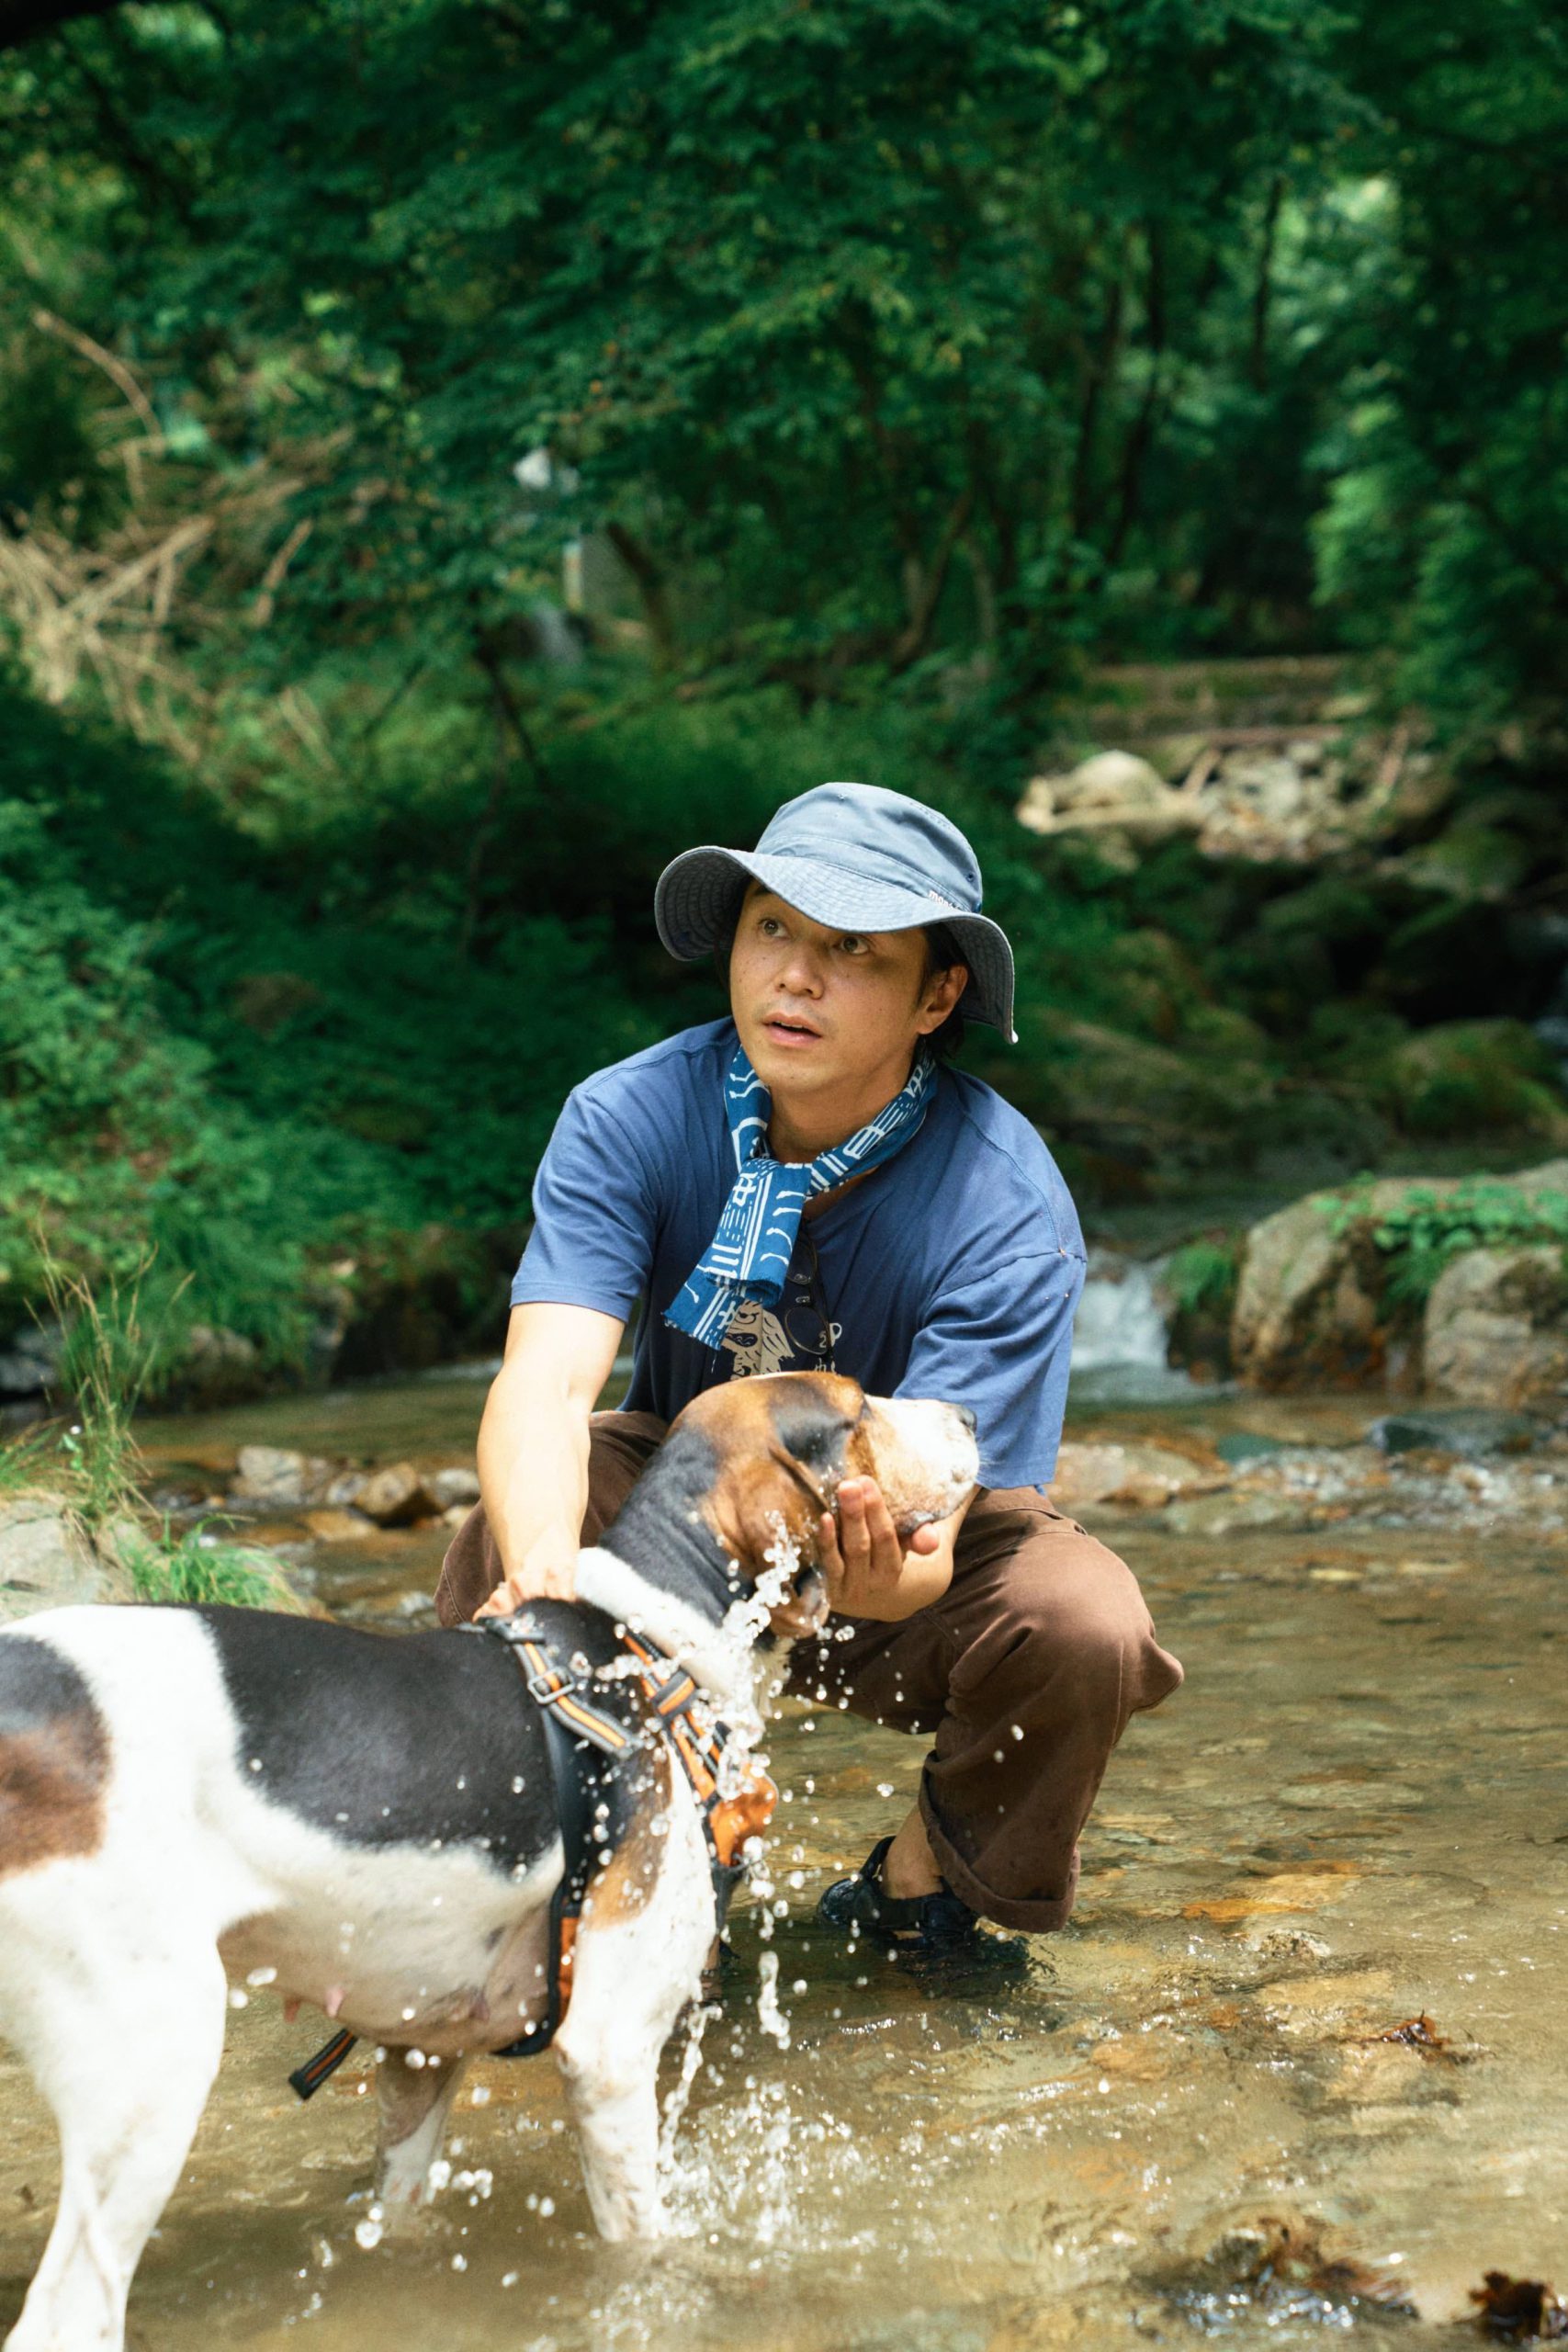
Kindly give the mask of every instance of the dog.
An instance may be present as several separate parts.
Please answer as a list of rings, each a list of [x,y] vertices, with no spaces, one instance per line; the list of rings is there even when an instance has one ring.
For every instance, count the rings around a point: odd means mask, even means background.
[[[60,2129],[63,2178],[54,2226],[6,2352],[121,2352],[127,2296],[143,2245],[179,2176],[220,2060],[230,1976],[310,2005],[376,2043],[379,2126],[375,2192],[389,2225],[422,2202],[466,2061],[509,2049],[559,2005],[561,1898],[570,1872],[541,1657],[473,1628],[391,1636],[310,1619],[213,1606],[61,1609],[0,1634],[0,2029],[29,2065]],[[840,1374],[795,1373],[720,1385],[689,1405],[599,1544],[579,1555],[576,1605],[548,1604],[574,1645],[552,1650],[558,1705],[627,1748],[592,1814],[564,2018],[554,2032],[595,2224],[611,2240],[659,2229],[657,2063],[678,2013],[695,1992],[723,1904],[704,1790],[679,1736],[722,1719],[734,1735],[712,1778],[737,1787],[735,1756],[755,1733],[764,1649],[820,1626],[828,1603],[817,1566],[818,1521],[844,1476],[874,1476],[902,1532],[958,1509],[977,1474],[973,1417],[962,1407],[872,1398]]]

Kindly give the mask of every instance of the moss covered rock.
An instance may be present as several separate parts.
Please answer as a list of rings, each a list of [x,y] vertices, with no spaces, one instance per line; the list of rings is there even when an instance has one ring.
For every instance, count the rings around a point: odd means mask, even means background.
[[[1471,1404],[1510,1407],[1560,1396],[1568,1381],[1568,1276],[1561,1246],[1544,1245],[1511,1250],[1477,1249],[1456,1259],[1438,1279],[1427,1300],[1423,1334],[1423,1377],[1429,1393]]]
[[[1439,1394],[1509,1404],[1554,1385],[1551,1332],[1558,1314],[1562,1242],[1528,1231],[1533,1215],[1552,1231],[1568,1222],[1568,1160],[1556,1160],[1511,1178],[1389,1179],[1350,1190],[1313,1193],[1258,1223],[1247,1236],[1231,1327],[1232,1363],[1244,1382],[1266,1388],[1347,1385],[1388,1379],[1412,1387],[1430,1380]],[[1415,1216],[1426,1219],[1438,1236],[1435,1252],[1428,1243],[1429,1295],[1423,1295],[1421,1267],[1398,1258],[1393,1246]],[[1486,1224],[1505,1228],[1511,1215],[1520,1229],[1516,1239],[1500,1230],[1487,1247]],[[1451,1215],[1452,1231],[1444,1237],[1444,1212]]]

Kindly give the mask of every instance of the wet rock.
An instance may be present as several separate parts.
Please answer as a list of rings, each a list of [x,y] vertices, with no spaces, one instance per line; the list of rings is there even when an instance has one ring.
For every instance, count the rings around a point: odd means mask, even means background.
[[[1342,1196],[1317,1193],[1263,1220],[1247,1234],[1230,1335],[1233,1362],[1241,1379],[1260,1386],[1280,1387],[1364,1378],[1382,1369],[1385,1348],[1378,1297],[1380,1267],[1364,1219],[1346,1227],[1337,1216]]]
[[[1367,1441],[1390,1454],[1426,1450],[1475,1458],[1494,1453],[1527,1452],[1541,1435],[1540,1424],[1523,1415],[1462,1406],[1416,1409],[1378,1419],[1367,1430]]]
[[[125,1598],[125,1586],[111,1559],[94,1550],[71,1515],[53,1498],[39,1496],[0,1504],[0,1622],[12,1621],[46,1609]]]
[[[1568,1114],[1563,1106],[1555,1056],[1526,1024],[1506,1019],[1441,1023],[1421,1030],[1376,1057],[1364,1070],[1373,1098],[1402,1131],[1412,1136],[1478,1136],[1486,1131],[1534,1134],[1553,1144],[1568,1139]]]
[[[1453,1261],[1438,1278],[1428,1298],[1425,1317],[1423,1360],[1427,1384],[1435,1393],[1470,1401],[1516,1405],[1530,1397],[1560,1395],[1568,1380],[1568,1287],[1561,1248],[1546,1245],[1517,1249],[1473,1250]]]
[[[359,1493],[367,1481],[367,1474],[357,1469],[341,1473],[333,1478],[326,1487],[322,1499],[328,1507],[345,1509],[353,1507]]]
[[[28,1323],[20,1328],[0,1348],[0,1397],[31,1397],[40,1396],[49,1388],[62,1361],[65,1343],[64,1333],[57,1323],[40,1325]]]
[[[1264,1959],[1280,1962],[1325,1959],[1332,1955],[1332,1947],[1320,1937],[1301,1927],[1274,1921],[1256,1920],[1244,1930],[1240,1939],[1247,1949]]]
[[[1220,1436],[1213,1450],[1221,1460],[1234,1467],[1270,1458],[1285,1450],[1284,1442],[1250,1431],[1233,1431]]]
[[[422,1474],[405,1461],[375,1472],[358,1487],[354,1498],[355,1509],[382,1527],[407,1525],[416,1520],[439,1515],[439,1505]]]
[[[323,1506],[306,1511],[304,1522],[311,1535],[319,1542],[335,1543],[365,1540],[375,1532],[375,1522],[362,1514],[351,1510]]]
[[[1232,1493],[1209,1494],[1171,1504],[1164,1523],[1174,1532],[1185,1535],[1218,1536],[1243,1530],[1300,1527],[1307,1518],[1302,1499],[1286,1495]]]
[[[1171,2302],[1206,2335],[1235,2327],[1239,2310],[1249,2305],[1264,2314],[1270,2327],[1303,2321],[1342,2329],[1363,2310],[1416,2316],[1416,2309],[1402,2280],[1348,2253],[1330,2254],[1323,2244],[1323,2225],[1315,2221],[1267,2216],[1236,2225],[1185,2268],[1156,2280]]]
[[[1051,1496],[1059,1508],[1075,1509],[1100,1503],[1160,1509],[1179,1495],[1207,1494],[1228,1484],[1229,1474],[1216,1457],[1201,1460],[1149,1442],[1101,1442],[1063,1443]]]
[[[212,1405],[243,1400],[259,1393],[265,1383],[259,1351],[248,1338],[231,1329],[198,1322],[191,1326],[186,1335],[180,1363],[168,1384],[186,1403]]]
[[[479,1501],[480,1495],[479,1481],[476,1471],[469,1467],[447,1467],[435,1473],[427,1483],[437,1505],[445,1513],[456,1506],[468,1507]]]
[[[1417,1196],[1438,1205],[1466,1183],[1486,1180],[1396,1178],[1346,1192],[1315,1193],[1260,1221],[1247,1236],[1231,1329],[1232,1359],[1242,1380],[1264,1388],[1356,1385],[1389,1373],[1393,1361],[1383,1289],[1387,1270],[1374,1238],[1380,1221]],[[1564,1304],[1548,1277],[1556,1251],[1471,1252],[1454,1261],[1438,1279],[1427,1309],[1422,1362],[1436,1392],[1461,1400],[1512,1405],[1568,1377],[1568,1363],[1555,1377],[1555,1320]],[[1568,1191],[1568,1163],[1559,1159],[1506,1180],[1527,1198]],[[1533,1261],[1535,1271],[1496,1268],[1494,1275],[1461,1271],[1493,1256]],[[1519,1317],[1507,1326],[1469,1317]]]
[[[294,1450],[253,1444],[240,1448],[232,1493],[237,1499],[279,1509],[298,1508],[323,1496],[333,1475],[330,1463]]]
[[[1204,1041],[1201,1051],[1179,1051],[1102,1023],[1068,1018],[1051,1007],[1032,1007],[1020,1013],[1020,1035],[1028,1057],[1022,1100],[1026,1112],[1079,1148],[1119,1166],[1134,1192],[1144,1180],[1137,1171],[1168,1170],[1179,1160],[1199,1165],[1235,1153],[1265,1131],[1275,1098],[1275,1080],[1245,1035]]]

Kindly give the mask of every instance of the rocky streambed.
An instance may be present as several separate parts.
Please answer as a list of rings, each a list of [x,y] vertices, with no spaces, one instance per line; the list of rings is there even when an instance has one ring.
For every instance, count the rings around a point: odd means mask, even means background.
[[[1568,1614],[1568,1450],[1550,1416],[1395,1417],[1356,1396],[1246,1397],[1205,1391],[1136,1408],[1075,1408],[1058,1492],[1131,1560],[1189,1681],[1117,1751],[1086,1837],[1081,1899],[1067,1932],[1024,1942],[1010,1973],[936,1982],[815,1931],[816,1894],[902,1814],[917,1785],[923,1746],[829,1710],[787,1705],[770,1738],[780,1789],[768,1903],[742,1903],[722,2015],[709,2022],[668,2167],[671,2237],[651,2252],[603,2246],[592,2233],[553,2065],[492,2063],[463,2087],[446,2177],[420,2236],[400,2248],[361,2229],[371,2132],[366,2072],[355,2057],[308,2109],[284,2086],[320,2035],[307,2016],[289,2027],[265,1991],[236,1987],[227,2057],[188,2168],[144,2262],[131,2309],[136,2340],[181,2352],[226,2340],[273,2352],[308,2338],[329,2352],[383,2338],[412,2352],[520,2342],[535,2352],[1013,2352],[1222,2338],[1243,2352],[1322,2342],[1325,2327],[1367,2346],[1460,2348],[1484,2321],[1518,2343],[1555,2327],[1568,2268],[1568,1832],[1560,1726]],[[458,1471],[470,1476],[482,1381],[407,1381],[142,1428],[164,1507],[268,1547],[310,1605],[390,1631],[424,1622]],[[0,2052],[0,2332],[41,2248],[57,2174],[49,2119],[16,2065]]]

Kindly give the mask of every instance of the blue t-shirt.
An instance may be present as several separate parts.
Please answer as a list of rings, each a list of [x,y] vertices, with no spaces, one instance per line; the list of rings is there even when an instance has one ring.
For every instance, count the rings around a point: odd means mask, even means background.
[[[569,1096],[540,1166],[534,1191],[535,1225],[512,1287],[512,1302],[580,1305],[626,1321],[646,1301],[626,1406],[671,1419],[698,1393],[734,1375],[820,1368],[830,1346],[834,1364],[871,1394],[939,1399],[970,1406],[977,1419],[982,1482],[988,1487],[1044,1486],[1054,1475],[1067,1381],[1072,1321],[1085,1272],[1082,1232],[1060,1172],[1034,1129],[989,1086],[944,1066],[924,1124],[899,1153],[802,1226],[785,1295],[773,1310],[744,1304],[717,1350],[671,1329],[662,1317],[712,1237],[737,1172],[724,1107],[723,1079],[738,1041],[728,1019],[692,1028],[589,1078]]]

